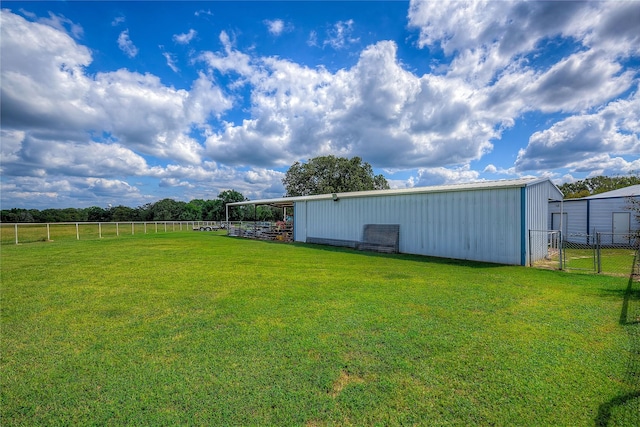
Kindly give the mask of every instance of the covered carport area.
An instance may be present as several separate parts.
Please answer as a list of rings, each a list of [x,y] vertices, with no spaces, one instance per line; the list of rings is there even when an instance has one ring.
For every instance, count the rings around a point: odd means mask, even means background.
[[[293,241],[294,224],[293,217],[295,198],[282,198],[278,199],[269,199],[249,201],[235,202],[226,204],[226,227],[229,236],[252,238],[264,240],[289,241]],[[283,221],[267,222],[258,220],[257,210],[258,206],[268,206],[282,209],[283,215]],[[238,221],[230,221],[230,208],[238,207],[249,206],[249,219]]]

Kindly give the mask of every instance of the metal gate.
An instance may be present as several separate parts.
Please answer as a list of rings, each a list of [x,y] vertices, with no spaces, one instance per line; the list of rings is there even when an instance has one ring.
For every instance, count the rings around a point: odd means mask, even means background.
[[[535,267],[556,269],[625,276],[632,274],[639,246],[640,239],[632,233],[607,233],[597,232],[592,234],[580,233],[563,234],[556,230],[530,230],[529,234],[530,254],[530,265]],[[544,256],[536,253],[533,246],[541,246],[542,241],[547,241]]]
[[[597,248],[596,239],[593,235],[582,233],[570,233],[562,238],[562,268],[569,270],[579,270],[597,272]]]

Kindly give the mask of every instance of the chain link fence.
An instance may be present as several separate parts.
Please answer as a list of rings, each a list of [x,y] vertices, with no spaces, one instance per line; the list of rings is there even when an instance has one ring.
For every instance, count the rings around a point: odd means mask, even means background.
[[[636,236],[629,234],[622,234],[598,232],[593,234],[577,233],[568,234],[563,236],[559,231],[537,230],[530,230],[530,241],[537,239],[547,239],[548,247],[546,256],[530,263],[533,267],[559,269],[573,271],[580,271],[613,275],[630,276],[637,267],[637,255],[640,241]]]

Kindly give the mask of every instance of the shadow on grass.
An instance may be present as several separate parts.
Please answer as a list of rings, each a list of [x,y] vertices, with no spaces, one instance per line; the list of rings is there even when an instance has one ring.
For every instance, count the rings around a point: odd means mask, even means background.
[[[630,354],[625,380],[635,391],[617,396],[604,404],[600,405],[595,422],[596,427],[604,427],[610,425],[614,411],[618,408],[629,405],[630,409],[628,411],[633,420],[624,420],[624,422],[629,421],[636,425],[640,425],[640,411],[633,407],[633,402],[638,401],[638,407],[640,407],[640,283],[635,271],[640,262],[638,258],[638,252],[636,252],[631,273],[629,279],[628,284],[624,292],[621,312],[619,320],[619,324],[624,327],[629,336],[630,344],[629,350]]]
[[[324,251],[338,253],[345,253],[368,257],[393,258],[418,262],[457,266],[461,266],[473,268],[494,268],[505,267],[505,265],[493,263],[445,258],[434,257],[430,256],[413,254],[406,254],[400,253],[396,254],[368,251],[364,251],[358,250],[348,247],[298,242],[285,242],[270,240],[248,239],[261,242],[265,244],[283,245],[284,244],[299,247],[311,248]],[[247,239],[242,237],[234,237],[232,238]]]

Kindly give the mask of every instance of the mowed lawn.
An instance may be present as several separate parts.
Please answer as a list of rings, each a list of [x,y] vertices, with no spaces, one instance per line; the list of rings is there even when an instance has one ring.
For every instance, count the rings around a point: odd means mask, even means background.
[[[223,233],[177,232],[90,240],[1,246],[1,425],[197,425],[288,426],[370,425],[627,426],[640,424],[640,307],[638,283],[623,277],[609,277],[399,255],[381,255],[320,246],[253,241],[226,237]]]

